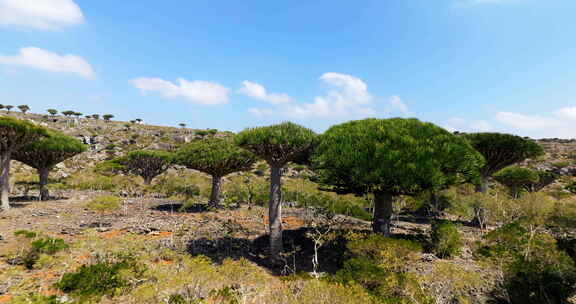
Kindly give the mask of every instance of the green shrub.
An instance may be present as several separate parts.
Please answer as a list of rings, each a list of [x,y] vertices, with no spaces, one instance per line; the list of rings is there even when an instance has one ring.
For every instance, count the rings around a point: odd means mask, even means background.
[[[357,284],[362,286],[382,303],[415,303],[432,303],[421,287],[416,277],[408,271],[408,267],[418,259],[418,254],[421,250],[421,246],[411,241],[386,238],[381,235],[375,234],[362,239],[349,242],[347,246],[351,257],[336,274],[336,280],[346,284]]]
[[[56,298],[58,297],[54,295],[50,296],[46,296],[35,293],[30,293],[30,294],[18,296],[12,299],[10,303],[11,304],[58,304],[62,303]]]
[[[299,207],[319,207],[330,211],[334,213],[358,218],[369,221],[372,219],[372,215],[356,202],[353,202],[345,197],[323,193],[305,192],[290,190],[284,190],[283,201],[296,202]]]
[[[100,212],[111,211],[115,211],[120,209],[122,204],[122,199],[115,196],[109,195],[104,195],[95,198],[86,204],[86,208],[93,211]]]
[[[576,194],[576,181],[573,181],[569,183],[564,187],[566,188],[563,188],[573,194]]]
[[[36,232],[25,230],[19,230],[13,233],[15,234],[13,235],[18,236],[23,236],[23,237],[31,239],[37,237],[38,234]]]
[[[460,251],[463,245],[461,240],[459,231],[454,223],[444,220],[437,220],[437,221],[432,222],[431,236],[430,234],[431,240],[432,250],[438,257],[443,258],[449,258],[457,255]]]
[[[77,298],[82,302],[91,299],[98,299],[105,295],[112,296],[119,294],[131,287],[129,280],[126,273],[128,273],[137,278],[142,276],[146,269],[142,265],[138,264],[134,256],[117,254],[103,259],[95,264],[87,265],[82,265],[76,272],[64,274],[60,281],[55,284],[56,288]]]
[[[487,234],[476,254],[487,259],[495,265],[501,267],[504,274],[504,286],[511,304],[567,303],[567,299],[576,292],[576,267],[573,260],[564,252],[558,249],[555,240],[549,235],[529,230],[520,221],[502,227]]]

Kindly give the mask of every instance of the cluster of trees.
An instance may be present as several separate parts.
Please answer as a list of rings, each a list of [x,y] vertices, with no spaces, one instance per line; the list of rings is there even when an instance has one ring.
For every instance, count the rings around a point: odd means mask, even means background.
[[[519,168],[505,168],[543,153],[542,148],[532,140],[511,135],[495,133],[453,134],[433,124],[413,119],[394,118],[390,119],[364,119],[336,125],[320,135],[307,128],[289,122],[270,126],[246,129],[232,137],[222,138],[202,138],[186,145],[174,153],[162,151],[140,150],[130,152],[105,164],[105,168],[141,176],[146,184],[175,164],[206,173],[212,177],[212,190],[209,203],[214,208],[219,207],[222,178],[229,174],[250,169],[257,160],[264,160],[270,166],[269,227],[271,258],[278,262],[282,249],[282,170],[289,162],[308,165],[315,173],[315,180],[327,191],[360,195],[371,194],[374,198],[373,230],[386,236],[390,234],[391,219],[394,202],[399,195],[416,195],[425,191],[439,191],[456,184],[473,183],[481,193],[488,190],[488,180],[492,177],[516,190],[521,187],[536,191],[551,182],[550,177],[540,173],[530,174],[519,173]],[[64,136],[54,134],[25,122],[2,117],[2,168],[6,172],[6,160],[14,158],[38,169],[42,186],[46,184],[47,174],[54,165],[71,156],[83,152],[83,146],[74,144]],[[8,177],[6,173],[2,180],[4,185]],[[42,197],[48,197],[44,189]]]
[[[16,107],[23,113],[26,114],[30,109],[31,108],[27,105],[20,105]],[[15,107],[12,105],[6,105],[0,104],[0,109],[4,109],[8,112],[9,112]]]

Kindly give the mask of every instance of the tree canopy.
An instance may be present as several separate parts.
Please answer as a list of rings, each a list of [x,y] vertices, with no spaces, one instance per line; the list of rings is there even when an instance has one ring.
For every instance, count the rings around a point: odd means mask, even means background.
[[[40,185],[40,194],[41,200],[46,200],[49,194],[45,187],[48,181],[48,174],[53,167],[59,163],[69,158],[86,151],[86,146],[80,141],[74,138],[54,131],[49,131],[47,137],[27,145],[14,153],[12,158],[38,170]]]
[[[211,175],[213,179],[212,193],[210,203],[215,208],[219,204],[220,181],[222,177],[235,172],[249,170],[256,160],[256,156],[248,151],[237,146],[231,139],[225,138],[208,138],[210,139],[197,140],[185,146],[176,153],[176,162],[188,168],[200,171]]]
[[[469,140],[473,147],[483,155],[486,161],[485,166],[482,167],[480,171],[483,177],[489,177],[506,167],[523,161],[530,158],[535,158],[544,154],[543,148],[533,140],[514,135],[498,133],[473,133],[471,134],[465,134],[464,137]]]
[[[114,169],[123,171],[127,173],[141,176],[144,180],[145,184],[149,185],[155,177],[165,172],[173,162],[174,158],[173,154],[169,152],[156,150],[136,150],[130,152],[125,155],[110,161]]]
[[[293,123],[286,122],[281,124],[271,126],[246,129],[236,136],[236,143],[240,146],[250,151],[265,160],[271,165],[282,166],[288,162],[300,158],[303,153],[309,152],[315,144],[318,136],[311,130]]]
[[[397,195],[411,195],[430,189],[440,189],[459,180],[472,179],[478,174],[478,170],[484,163],[482,156],[477,152],[464,140],[435,125],[412,119],[392,118],[394,119],[368,119],[349,122],[332,127],[323,134],[312,159],[315,170],[319,173],[318,182],[330,186],[334,192],[360,194],[379,191]]]
[[[393,119],[368,119],[353,121],[333,126],[322,135],[312,157],[313,168],[317,173],[317,182],[327,186],[327,190],[343,193],[352,193],[356,194],[373,193],[375,197],[374,231],[389,234],[393,200],[395,196],[416,194],[426,190],[438,190],[460,181],[474,179],[478,174],[478,169],[484,165],[483,157],[471,147],[467,141],[433,124],[413,119],[391,118]]]
[[[5,116],[0,116],[0,167],[1,171],[0,178],[0,184],[2,188],[1,200],[3,209],[9,209],[9,193],[10,189],[9,184],[10,161],[12,156],[12,153],[31,143],[49,135],[45,128],[36,125],[27,121]]]

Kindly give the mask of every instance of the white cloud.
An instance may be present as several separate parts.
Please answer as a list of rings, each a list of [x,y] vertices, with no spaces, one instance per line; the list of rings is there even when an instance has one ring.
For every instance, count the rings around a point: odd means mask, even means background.
[[[0,25],[11,25],[29,27],[45,30],[52,30],[74,25],[81,24],[84,20],[83,14],[79,6],[72,0],[0,0]]]
[[[473,130],[479,132],[486,132],[491,131],[493,130],[493,126],[488,122],[484,120],[477,120],[479,121],[474,121],[470,123],[469,127]]]
[[[249,97],[259,100],[266,101],[273,104],[279,104],[291,102],[291,98],[286,94],[268,93],[265,87],[260,84],[248,81],[242,81],[242,88],[238,90],[238,93],[243,94]]]
[[[392,108],[398,111],[403,115],[410,115],[410,112],[407,105],[405,103],[399,96],[392,96],[391,98],[390,96],[389,102]]]
[[[559,117],[574,120],[576,120],[576,107],[564,107],[566,108],[562,108],[556,111],[554,114]]]
[[[557,110],[548,115],[535,115],[507,112],[498,112],[496,115],[496,120],[501,123],[511,128],[515,131],[523,135],[540,138],[547,137],[570,138],[576,138],[576,125],[573,120],[576,120],[576,107],[566,107]]]
[[[360,79],[350,75],[335,73],[325,73],[319,79],[332,87],[325,95],[316,97],[312,103],[293,104],[287,105],[281,110],[283,115],[294,118],[308,118],[312,117],[325,118],[354,118],[370,116],[375,114],[375,110],[368,106],[374,97],[368,92],[367,84]]]
[[[163,97],[169,99],[183,98],[194,103],[206,105],[213,105],[227,103],[228,101],[228,97],[229,89],[215,82],[201,81],[191,81],[181,78],[178,79],[178,84],[158,78],[138,78],[131,80],[131,83],[145,95],[149,92],[157,92]]]
[[[61,55],[35,47],[26,47],[21,49],[17,55],[9,56],[0,55],[0,64],[26,67],[36,69],[53,72],[60,72],[76,74],[88,79],[95,79],[95,73],[91,65],[81,57],[76,55],[71,54]]]

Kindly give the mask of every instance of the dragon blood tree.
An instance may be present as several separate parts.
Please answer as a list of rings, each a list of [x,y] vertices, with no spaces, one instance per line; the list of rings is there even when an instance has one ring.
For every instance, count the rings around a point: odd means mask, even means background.
[[[231,139],[223,138],[207,138],[209,139],[196,140],[180,149],[176,154],[176,163],[184,166],[190,169],[197,170],[210,175],[212,178],[212,185],[209,205],[214,208],[219,207],[222,178],[227,175],[236,172],[250,170],[256,160],[256,156],[250,152],[235,145]]]
[[[154,150],[136,150],[130,152],[125,155],[109,161],[109,164],[116,170],[125,172],[131,174],[137,175],[143,178],[145,185],[150,185],[155,177],[167,171],[169,167],[173,164],[174,157],[172,153],[164,151]]]
[[[13,153],[25,146],[49,135],[46,129],[35,125],[26,121],[10,117],[0,116],[0,175],[1,197],[1,205],[3,210],[7,210],[10,208],[9,201],[9,194],[10,190],[9,181],[10,163]]]
[[[281,182],[282,168],[289,162],[302,159],[302,155],[309,152],[316,142],[317,135],[311,130],[293,123],[288,122],[265,127],[249,128],[236,135],[236,144],[245,149],[253,153],[267,162],[271,169],[270,188],[269,218],[270,251],[273,262],[278,262],[283,248],[282,234],[281,209],[282,194],[281,189]]]
[[[374,194],[374,215],[372,227],[374,232],[389,235],[394,198],[401,195],[414,195],[426,190],[438,190],[465,180],[469,180],[478,175],[478,170],[484,163],[482,156],[463,138],[455,135],[433,124],[422,122],[416,119],[392,118],[394,119],[369,119],[353,121],[333,126],[321,136],[312,158],[313,168],[317,174],[316,181],[326,186],[326,190],[344,194],[351,193],[359,195],[370,193]]]
[[[39,175],[39,180],[40,200],[44,201],[49,199],[49,190],[45,187],[48,183],[50,171],[58,164],[78,154],[85,152],[87,148],[82,142],[72,137],[49,130],[48,136],[42,139],[27,145],[13,153],[13,159],[21,162],[31,167],[36,169]]]
[[[493,133],[470,133],[463,136],[469,140],[473,147],[484,156],[486,162],[480,171],[481,175],[481,179],[477,186],[477,191],[484,193],[488,191],[488,179],[497,172],[507,167],[521,162],[530,158],[535,158],[544,154],[543,148],[533,140],[509,134]]]

